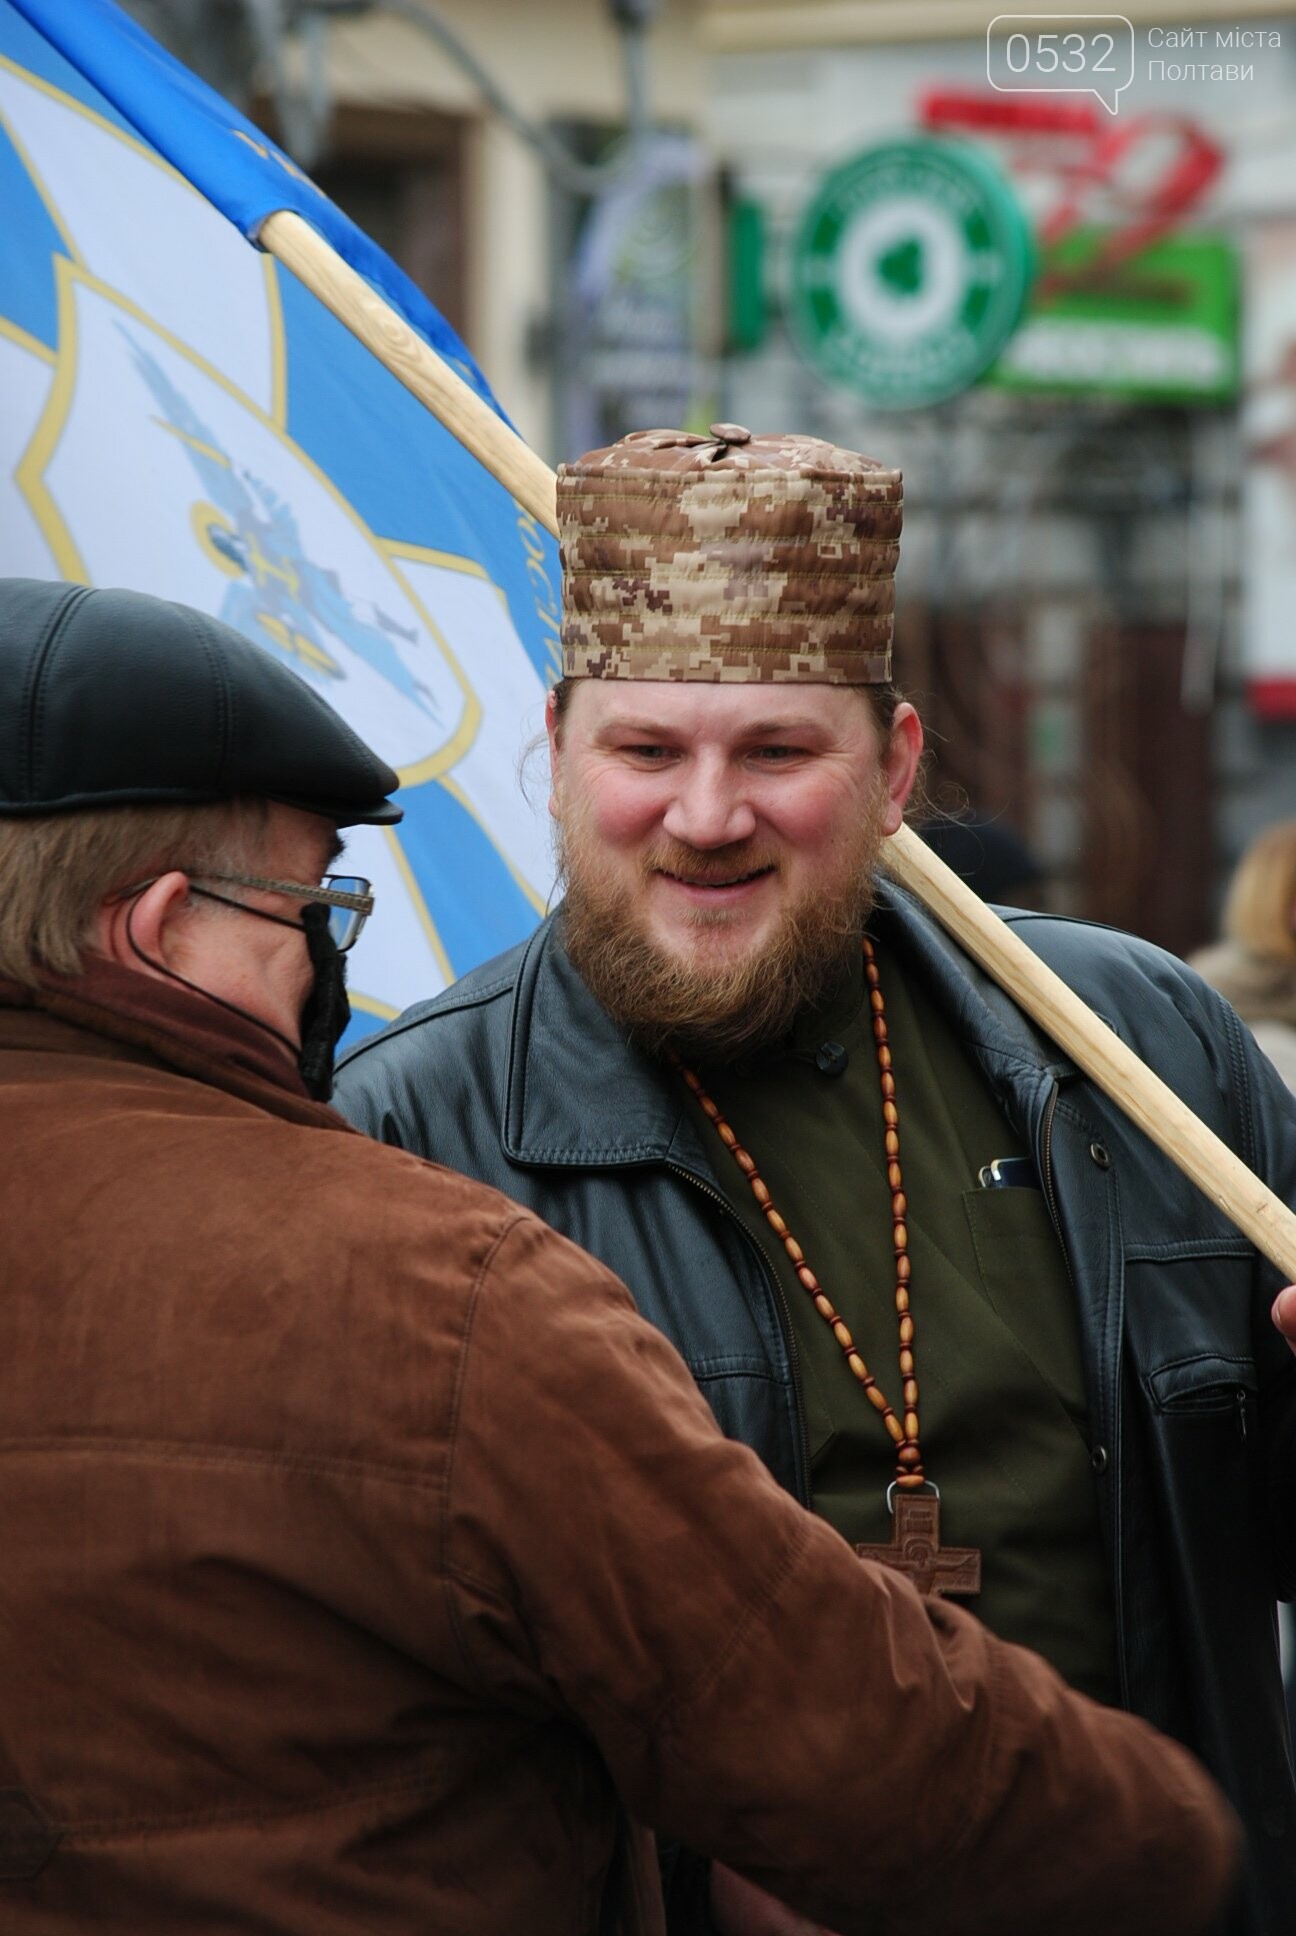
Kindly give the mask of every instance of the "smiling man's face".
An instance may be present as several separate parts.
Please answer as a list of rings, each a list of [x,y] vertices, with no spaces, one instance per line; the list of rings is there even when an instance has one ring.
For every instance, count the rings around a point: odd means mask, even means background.
[[[898,707],[889,739],[882,739],[866,691],[825,685],[724,685],[583,679],[576,683],[561,721],[551,703],[552,812],[560,827],[560,857],[567,890],[564,938],[577,967],[612,1016],[654,1047],[669,1041],[724,1054],[775,1033],[838,972],[866,916],[879,841],[898,826],[921,748],[921,728],[911,706]]]

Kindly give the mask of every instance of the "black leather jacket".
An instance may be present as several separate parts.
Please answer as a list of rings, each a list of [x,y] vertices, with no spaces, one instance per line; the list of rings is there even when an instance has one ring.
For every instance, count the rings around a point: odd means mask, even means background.
[[[1268,1318],[1281,1276],[901,890],[885,889],[892,947],[931,985],[1035,1161],[1070,1267],[1079,1310],[1101,1528],[1109,1556],[1123,1702],[1195,1748],[1223,1785],[1248,1828],[1251,1856],[1246,1905],[1230,1928],[1251,1936],[1290,1936],[1296,1925],[1296,1802],[1276,1643],[1274,1597],[1296,1597],[1296,1362]],[[341,1066],[338,1106],[365,1131],[493,1183],[609,1264],[684,1356],[725,1431],[753,1446],[788,1489],[808,1500],[808,1467],[791,1328],[772,1269],[725,1202],[711,1158],[670,1079],[621,1039],[567,961],[550,918],[531,938],[362,1044]],[[1227,1005],[1176,959],[1131,938],[1084,924],[1016,912],[1008,916],[1017,932],[1288,1202],[1296,1203],[1296,1105]]]

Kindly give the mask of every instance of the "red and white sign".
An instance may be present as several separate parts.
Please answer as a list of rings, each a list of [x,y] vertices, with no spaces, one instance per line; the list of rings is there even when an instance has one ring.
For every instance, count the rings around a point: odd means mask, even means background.
[[[1243,493],[1246,676],[1252,707],[1264,718],[1296,720],[1296,220],[1288,219],[1257,225],[1248,238],[1246,341],[1246,367],[1253,373],[1244,405],[1243,425],[1245,458]]]

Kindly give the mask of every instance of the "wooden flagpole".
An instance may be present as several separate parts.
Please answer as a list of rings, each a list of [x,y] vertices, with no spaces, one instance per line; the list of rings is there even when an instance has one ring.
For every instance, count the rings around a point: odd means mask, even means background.
[[[1292,1282],[1296,1282],[1296,1215],[968,888],[911,829],[903,827],[885,843],[883,863],[892,877],[916,896],[967,952],[1205,1194]],[[453,434],[537,521],[557,535],[554,473],[304,219],[288,210],[267,217],[258,238]]]
[[[280,210],[265,219],[257,237],[262,246],[301,281],[449,431],[499,480],[514,498],[556,536],[555,475],[544,462],[340,255],[299,214]]]
[[[888,873],[914,894],[967,951],[1118,1106],[1291,1281],[1296,1281],[1296,1216],[1055,973],[948,868],[911,828],[903,827],[885,843],[883,863]]]

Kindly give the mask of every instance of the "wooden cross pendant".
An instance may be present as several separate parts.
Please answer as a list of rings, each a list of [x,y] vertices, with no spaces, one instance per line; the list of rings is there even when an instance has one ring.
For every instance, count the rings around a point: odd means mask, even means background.
[[[910,1493],[897,1489],[893,1496],[894,1532],[891,1543],[883,1545],[857,1545],[855,1550],[862,1558],[885,1565],[907,1576],[920,1594],[938,1596],[974,1596],[981,1591],[981,1555],[978,1549],[940,1547],[940,1500],[934,1493]]]

